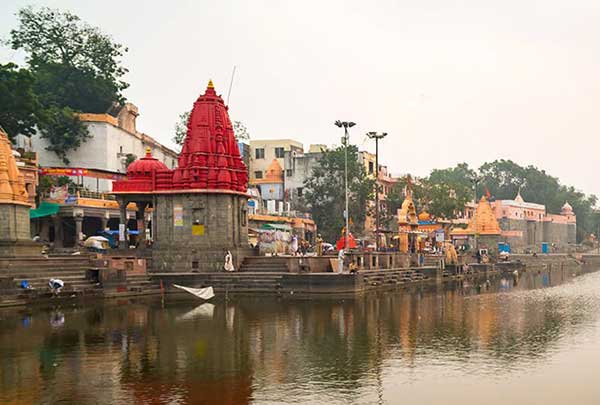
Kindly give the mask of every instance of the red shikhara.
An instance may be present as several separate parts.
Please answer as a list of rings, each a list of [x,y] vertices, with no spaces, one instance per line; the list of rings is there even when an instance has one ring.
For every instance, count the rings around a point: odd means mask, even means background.
[[[212,81],[209,81],[206,92],[196,100],[188,121],[186,137],[178,161],[178,167],[170,171],[163,163],[152,157],[149,148],[145,157],[134,162],[127,168],[127,180],[114,182],[113,192],[152,192],[186,190],[208,190],[246,193],[248,180],[246,167],[242,160],[227,109],[221,97],[216,94]]]

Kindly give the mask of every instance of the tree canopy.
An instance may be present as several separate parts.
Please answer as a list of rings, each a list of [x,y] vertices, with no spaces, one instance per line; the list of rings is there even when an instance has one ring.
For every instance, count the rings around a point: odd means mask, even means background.
[[[3,84],[11,90],[11,83],[20,81],[21,87],[20,92],[13,90],[6,96],[21,103],[1,103],[0,118],[12,137],[21,134],[30,136],[35,133],[35,126],[50,144],[47,149],[53,151],[67,163],[66,157],[69,150],[77,149],[89,136],[87,129],[78,119],[77,113],[105,113],[125,100],[121,92],[129,86],[121,79],[127,72],[119,60],[127,50],[97,28],[89,25],[72,13],[43,7],[38,9],[26,6],[17,13],[18,27],[10,32],[9,44],[14,49],[25,50],[28,69],[19,70],[2,67],[2,74],[12,76],[11,81],[2,77]]]
[[[129,86],[121,80],[128,70],[121,65],[120,59],[127,50],[123,45],[116,43],[107,35],[103,33],[96,27],[91,26],[84,22],[77,16],[67,11],[62,11],[45,7],[38,9],[26,7],[18,11],[19,28],[11,30],[10,43],[14,49],[23,49],[27,54],[27,61],[30,67],[35,70],[51,65],[60,65],[71,68],[70,72],[79,72],[93,78],[97,78],[114,88],[116,100],[121,98],[120,92]]]
[[[437,218],[451,218],[462,211],[465,203],[474,198],[474,180],[477,179],[477,199],[489,191],[492,199],[514,199],[519,191],[526,202],[544,204],[548,213],[559,213],[565,202],[569,202],[577,216],[577,234],[579,242],[590,234],[597,232],[600,216],[594,209],[598,197],[578,191],[573,187],[561,184],[559,179],[532,165],[524,167],[510,160],[502,159],[482,164],[478,170],[471,169],[466,163],[461,163],[454,167],[445,169],[434,169],[429,176],[415,180],[414,198],[419,210],[426,210]],[[404,187],[404,183],[400,181],[396,187]]]
[[[311,210],[313,218],[318,225],[319,231],[327,241],[336,241],[346,223],[343,215],[345,208],[344,163],[344,146],[332,150],[325,151],[304,184],[305,190],[303,194],[304,203]],[[372,199],[374,188],[374,180],[368,177],[358,158],[358,148],[354,145],[348,145],[348,180],[349,196],[349,217],[352,223],[350,227],[351,231],[360,235],[364,230],[364,223],[367,215],[370,211],[368,202]]]
[[[23,134],[29,136],[36,133],[35,127],[38,121],[38,117],[40,106],[37,96],[34,91],[35,76],[26,69],[19,69],[16,64],[9,63],[4,65],[0,64],[0,123],[8,134],[11,139],[17,134]]]

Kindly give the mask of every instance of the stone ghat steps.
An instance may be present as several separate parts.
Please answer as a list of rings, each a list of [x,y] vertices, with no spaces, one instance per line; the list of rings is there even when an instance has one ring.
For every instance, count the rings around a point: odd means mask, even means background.
[[[260,273],[289,272],[287,261],[287,259],[283,257],[246,257],[240,267],[240,272],[247,273],[262,272]]]
[[[160,292],[160,283],[154,280],[151,280],[148,275],[143,274],[141,275],[128,275],[126,285],[127,285],[127,289],[131,291],[148,292],[152,291],[156,292]]]
[[[425,280],[428,278],[424,275],[414,270],[408,270],[388,271],[390,270],[383,272],[363,272],[364,280],[365,284],[370,286],[391,285],[408,283]]]
[[[168,280],[164,282],[165,288],[172,292],[177,292],[182,291],[172,287],[173,283],[185,286],[199,288],[212,286],[216,293],[225,292],[273,292],[278,291],[281,287],[282,274],[258,273],[216,273],[212,274],[206,273],[195,273],[188,278],[179,278],[172,283]],[[158,284],[161,278],[160,276],[154,277],[151,279]]]
[[[64,290],[81,290],[96,287],[96,283],[92,281],[85,278],[85,276],[75,275],[56,277],[61,279],[65,284]],[[21,281],[26,280],[31,287],[38,290],[43,289],[48,289],[48,284],[50,277],[27,278],[14,278],[15,286],[20,287]]]
[[[0,272],[3,272],[15,270],[24,270],[34,272],[41,272],[50,271],[59,268],[69,269],[72,268],[83,268],[81,267],[89,268],[91,265],[90,259],[86,257],[73,259],[68,257],[64,258],[60,258],[46,259],[42,257],[41,259],[27,260],[4,260],[0,259]]]
[[[89,266],[83,267],[64,267],[60,266],[52,269],[42,269],[44,270],[36,269],[16,269],[0,270],[2,275],[11,276],[17,278],[28,278],[26,277],[35,278],[39,277],[56,278],[60,278],[61,276],[65,276],[78,275],[85,276],[87,271],[91,268]]]

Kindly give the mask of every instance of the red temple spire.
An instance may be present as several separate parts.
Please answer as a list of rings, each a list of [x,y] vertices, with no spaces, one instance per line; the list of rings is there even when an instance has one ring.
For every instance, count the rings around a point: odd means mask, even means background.
[[[248,178],[245,165],[242,160],[227,108],[222,99],[216,92],[211,79],[208,83],[205,93],[195,101],[188,121],[187,132],[178,161],[179,165],[174,171],[168,170],[160,170],[156,177],[155,191],[168,190],[216,190],[233,191],[245,193],[247,189],[247,182]],[[136,191],[125,181],[115,183],[114,192]]]

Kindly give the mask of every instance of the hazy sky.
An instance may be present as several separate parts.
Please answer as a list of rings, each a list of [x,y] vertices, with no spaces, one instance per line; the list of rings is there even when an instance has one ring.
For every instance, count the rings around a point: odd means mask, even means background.
[[[189,108],[212,77],[218,92],[226,96],[233,65],[238,65],[230,102],[230,118],[244,122],[253,138],[294,138],[305,143],[338,143],[342,132],[332,125],[336,119],[356,121],[350,138],[363,149],[375,149],[365,138],[366,131],[386,131],[389,135],[381,144],[381,160],[395,173],[425,175],[433,168],[444,168],[463,161],[476,166],[485,161],[508,157],[523,165],[533,164],[588,193],[600,194],[598,155],[600,141],[600,2],[596,0],[534,0],[303,1],[110,1],[25,1],[3,0],[0,5],[0,33],[4,38],[16,24],[15,11],[29,4],[69,9],[131,49],[123,61],[130,71],[125,80],[131,84],[125,96],[139,107],[138,129],[166,143],[171,139],[177,115]],[[6,48],[0,50],[0,62],[23,59],[23,55]]]

